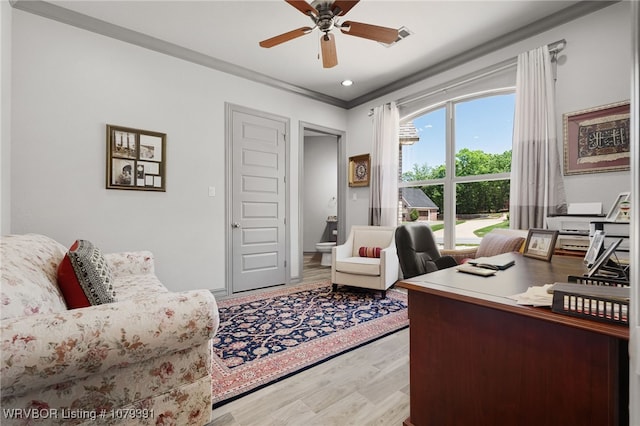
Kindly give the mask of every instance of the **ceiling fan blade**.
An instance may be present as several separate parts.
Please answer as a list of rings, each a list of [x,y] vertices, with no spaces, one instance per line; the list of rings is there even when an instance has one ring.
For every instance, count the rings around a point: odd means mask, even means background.
[[[396,29],[361,23],[352,21],[345,21],[341,26],[341,31],[345,34],[359,37],[377,41],[388,44],[392,43],[398,39],[398,30]],[[349,28],[346,32],[344,28]]]
[[[337,54],[334,35],[330,33],[325,33],[321,38],[321,48],[323,64],[323,68],[330,68],[336,66],[338,62],[337,58]]]
[[[312,31],[312,27],[302,27],[259,42],[260,47],[269,48],[291,40],[307,34]]]
[[[349,12],[360,0],[336,0],[333,4],[331,9],[336,16],[342,16]]]
[[[310,4],[303,0],[285,0],[286,2],[297,9],[301,12],[306,15],[312,15],[317,16],[318,14],[317,10],[312,6]]]

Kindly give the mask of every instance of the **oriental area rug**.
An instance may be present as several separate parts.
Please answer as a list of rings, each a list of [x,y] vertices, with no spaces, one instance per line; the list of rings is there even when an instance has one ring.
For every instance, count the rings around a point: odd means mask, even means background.
[[[406,293],[392,289],[386,291],[386,298],[378,291],[339,286],[333,293],[329,280],[288,287],[261,293],[219,301],[220,326],[213,340],[212,386],[213,390],[213,408],[217,407],[339,355],[409,326]]]

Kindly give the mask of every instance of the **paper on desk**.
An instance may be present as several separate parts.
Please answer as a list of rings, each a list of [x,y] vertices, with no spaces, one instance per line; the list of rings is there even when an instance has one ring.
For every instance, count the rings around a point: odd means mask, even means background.
[[[523,305],[544,306],[551,306],[553,299],[553,294],[549,293],[548,290],[553,284],[546,284],[542,286],[529,287],[525,293],[510,296],[510,298],[516,300],[517,304]]]

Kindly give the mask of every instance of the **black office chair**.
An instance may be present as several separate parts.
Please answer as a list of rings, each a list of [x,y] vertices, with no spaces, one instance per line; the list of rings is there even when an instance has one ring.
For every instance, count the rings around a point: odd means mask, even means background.
[[[441,255],[436,244],[434,235],[429,225],[423,222],[415,222],[398,226],[395,232],[395,240],[399,262],[403,276],[406,279],[438,270],[456,266],[457,262],[453,257]]]

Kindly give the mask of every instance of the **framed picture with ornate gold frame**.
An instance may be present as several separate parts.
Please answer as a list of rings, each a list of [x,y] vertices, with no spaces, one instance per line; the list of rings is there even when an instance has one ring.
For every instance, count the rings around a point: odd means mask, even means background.
[[[111,125],[106,125],[107,140],[106,189],[113,189],[156,191],[166,192],[166,134],[162,133]]]
[[[353,156],[349,158],[349,187],[360,187],[369,186],[370,178],[370,154],[362,154],[364,155]]]

